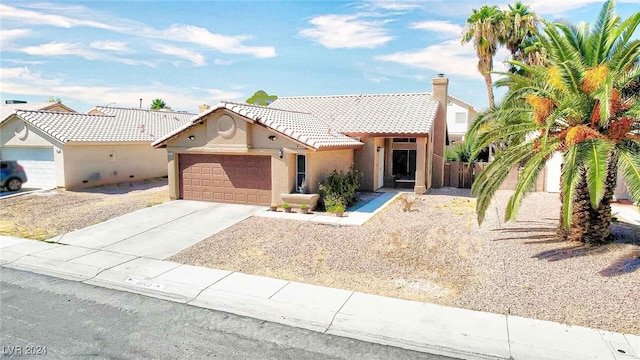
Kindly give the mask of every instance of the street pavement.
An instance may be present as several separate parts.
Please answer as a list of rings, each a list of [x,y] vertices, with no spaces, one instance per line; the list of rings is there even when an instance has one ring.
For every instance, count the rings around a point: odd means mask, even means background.
[[[206,203],[177,201],[139,211],[44,242],[0,236],[0,265],[82,282],[92,285],[131,292],[191,305],[250,317],[328,334],[429,353],[465,359],[566,360],[623,360],[640,359],[640,336],[599,330],[507,315],[487,313],[311,285],[235,272],[191,266],[163,260],[163,256],[175,253],[252,214],[265,214],[267,210],[249,209],[228,219],[229,210],[216,212]],[[218,218],[223,219],[220,226],[215,225]]]
[[[292,327],[123,292],[91,286],[86,284],[0,267],[0,352],[0,357],[47,359],[226,359],[233,360],[284,359],[297,360],[342,359],[383,360],[387,359],[410,360],[454,360],[449,358],[344,338]],[[35,356],[26,356],[28,352]]]

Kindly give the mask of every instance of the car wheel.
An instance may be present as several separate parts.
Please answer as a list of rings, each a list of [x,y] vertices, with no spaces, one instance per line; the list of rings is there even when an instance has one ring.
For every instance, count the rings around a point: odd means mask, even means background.
[[[20,179],[16,178],[11,178],[6,184],[6,188],[10,191],[17,191],[21,189],[22,185],[22,183]]]

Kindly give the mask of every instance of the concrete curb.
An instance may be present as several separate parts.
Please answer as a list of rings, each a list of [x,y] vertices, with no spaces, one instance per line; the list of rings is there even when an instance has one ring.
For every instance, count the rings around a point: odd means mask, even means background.
[[[101,250],[5,237],[0,236],[0,258],[4,266],[82,282],[90,284],[265,320],[325,333],[435,354],[467,359],[566,360],[610,359],[615,360],[640,359],[640,336],[617,333],[532,319],[488,313],[367,294],[215,269],[204,268]]]

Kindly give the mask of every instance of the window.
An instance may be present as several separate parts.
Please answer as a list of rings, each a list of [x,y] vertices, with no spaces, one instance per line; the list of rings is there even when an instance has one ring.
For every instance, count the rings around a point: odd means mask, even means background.
[[[416,150],[393,150],[393,173],[396,177],[396,179],[414,179],[416,170]]]
[[[305,180],[306,176],[306,155],[297,155],[296,162],[296,188],[299,188],[302,184],[303,180]]]
[[[407,143],[409,142],[414,143],[416,142],[416,138],[394,138],[393,141],[395,143]]]
[[[456,112],[455,115],[455,123],[458,124],[463,124],[467,123],[467,114],[464,112]]]

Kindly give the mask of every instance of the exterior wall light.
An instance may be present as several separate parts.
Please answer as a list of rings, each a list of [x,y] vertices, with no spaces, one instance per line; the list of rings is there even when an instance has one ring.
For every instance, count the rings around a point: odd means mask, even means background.
[[[269,140],[274,141],[276,140],[276,136],[275,135],[272,135],[268,136],[268,138]]]
[[[380,152],[381,148],[382,147],[378,146],[377,147],[376,151],[379,152]]]
[[[191,135],[187,137],[188,139],[192,141],[195,140],[195,136],[193,135]]]
[[[280,149],[278,151],[278,156],[281,160],[282,159],[284,154],[283,155],[283,151],[284,150]]]

